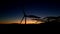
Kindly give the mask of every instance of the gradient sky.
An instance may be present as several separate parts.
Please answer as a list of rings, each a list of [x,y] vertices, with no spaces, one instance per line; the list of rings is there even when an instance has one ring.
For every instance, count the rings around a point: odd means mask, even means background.
[[[54,0],[55,1],[42,1],[44,0],[40,1],[34,1],[30,0],[27,0],[23,1],[5,1],[7,2],[2,1],[0,7],[0,23],[1,21],[10,20],[16,20],[14,19],[19,20],[22,18],[23,14],[22,12],[23,6],[24,4],[25,11],[27,15],[31,15],[30,14],[42,17],[51,16],[60,16],[60,3],[59,2]]]

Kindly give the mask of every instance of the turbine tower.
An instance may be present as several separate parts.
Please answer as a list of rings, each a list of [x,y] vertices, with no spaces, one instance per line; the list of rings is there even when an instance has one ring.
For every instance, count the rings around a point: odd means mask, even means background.
[[[25,20],[25,25],[27,21],[26,21],[28,16],[28,18],[41,18],[34,15],[28,15],[25,13],[25,9],[23,4],[23,10],[22,11],[24,16],[23,17],[21,20],[20,25],[22,22],[24,18]]]
[[[27,15],[24,10],[24,6],[23,8],[23,12],[22,10],[24,16],[23,17],[20,23],[21,24],[24,18],[25,20],[25,25],[27,22],[27,17],[30,18],[31,18],[35,19],[42,18],[34,15]]]
[[[20,23],[21,24],[23,20],[24,18],[25,20],[25,25],[26,23],[26,16],[27,16],[24,10],[25,9],[23,4],[23,10],[22,11],[24,16],[23,17]]]
[[[24,16],[23,17],[20,23],[22,23],[22,22],[25,17],[25,25],[26,23],[27,17],[29,18],[36,19],[42,18],[34,15],[25,15],[27,14],[23,11]]]

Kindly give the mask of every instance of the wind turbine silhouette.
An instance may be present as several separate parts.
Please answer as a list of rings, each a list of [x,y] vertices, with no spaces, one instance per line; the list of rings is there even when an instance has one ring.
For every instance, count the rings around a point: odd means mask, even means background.
[[[30,18],[36,19],[41,18],[34,15],[26,15],[26,14],[23,10],[24,15],[20,23],[20,25],[25,17],[25,25],[26,23],[27,17]]]
[[[23,17],[20,23],[20,25],[25,17],[25,25],[26,23],[26,16],[27,16],[24,10],[24,5],[23,7],[23,11],[22,11],[24,16]]]
[[[41,18],[34,15],[27,15],[24,10],[25,9],[23,5],[23,11],[22,11],[24,16],[23,17],[21,20],[20,25],[22,22],[24,18],[25,20],[25,25],[27,21],[26,22],[27,18],[27,17],[32,18]]]

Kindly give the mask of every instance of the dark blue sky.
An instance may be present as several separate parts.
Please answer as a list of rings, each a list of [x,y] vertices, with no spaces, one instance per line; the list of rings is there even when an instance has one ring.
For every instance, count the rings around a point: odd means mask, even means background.
[[[17,20],[18,16],[20,18],[22,18],[23,14],[22,12],[23,6],[24,5],[25,10],[26,14],[29,14],[27,15],[31,14],[36,15],[41,17],[50,16],[60,16],[60,3],[57,1],[47,1],[41,0],[43,1],[36,1],[38,0],[34,1],[30,0],[27,0],[23,1],[9,1],[3,2],[5,1],[1,2],[0,9],[0,20],[5,19],[10,19],[8,18],[13,19],[11,18],[15,19],[16,18]]]

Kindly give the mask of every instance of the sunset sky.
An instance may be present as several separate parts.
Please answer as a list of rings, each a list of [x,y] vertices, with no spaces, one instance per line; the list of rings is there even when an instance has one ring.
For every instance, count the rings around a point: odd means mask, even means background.
[[[41,1],[35,0],[37,1],[29,0],[22,1],[24,0],[20,1],[5,1],[7,2],[1,1],[0,8],[0,23],[6,23],[6,22],[10,23],[14,22],[13,23],[21,22],[20,21],[23,16],[23,11],[22,13],[23,8],[23,4],[25,9],[26,10],[24,10],[27,15],[35,15],[40,17],[53,16],[60,16],[60,3],[59,2],[54,0],[55,1]],[[31,21],[31,20],[30,19],[30,21]]]

